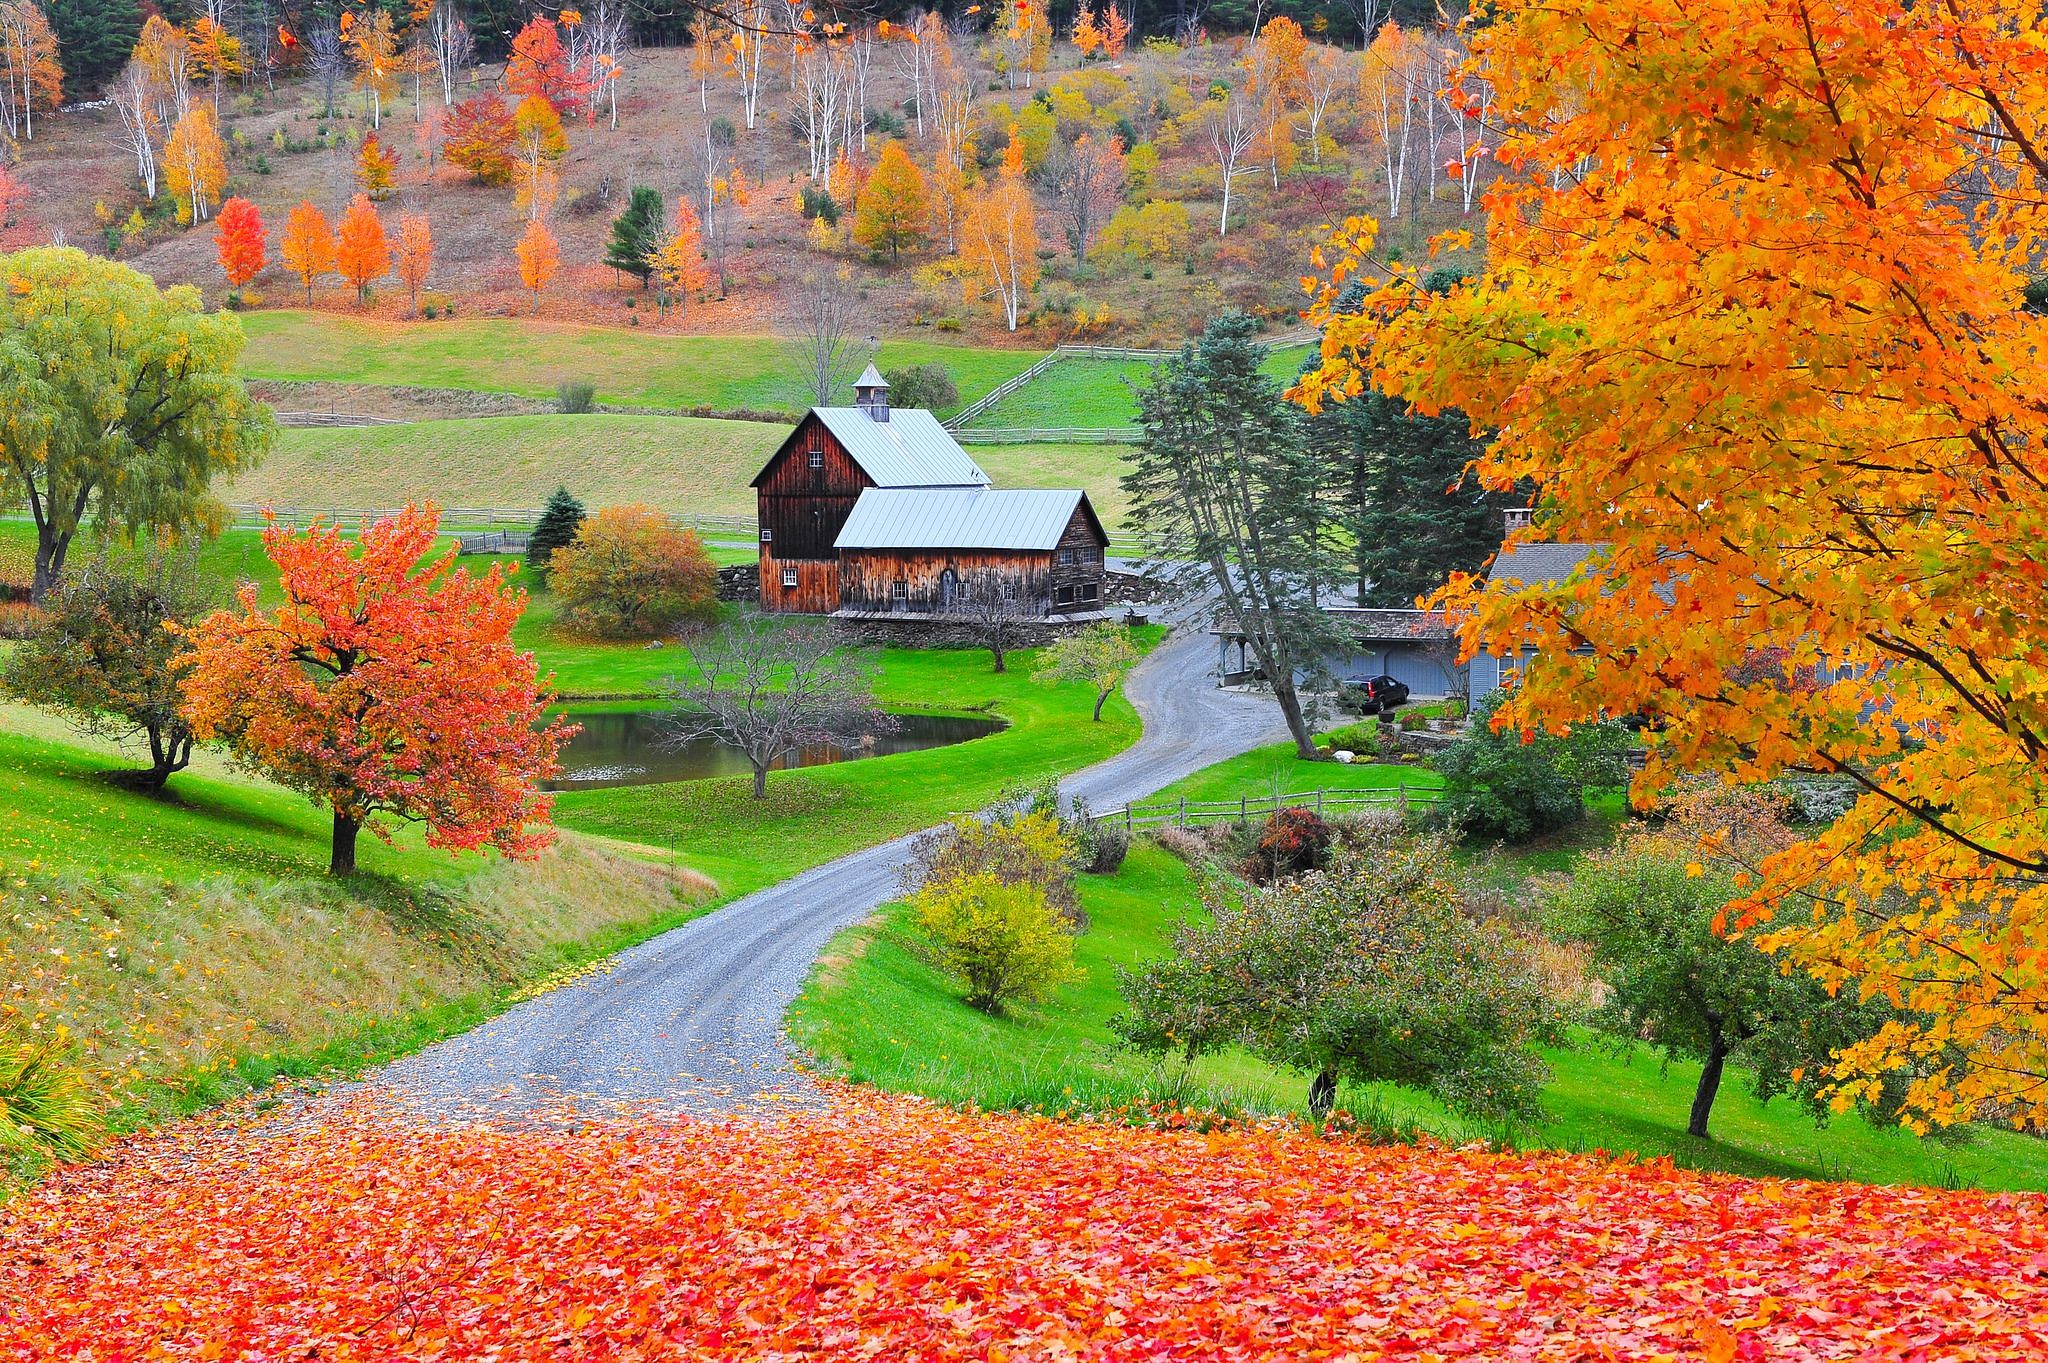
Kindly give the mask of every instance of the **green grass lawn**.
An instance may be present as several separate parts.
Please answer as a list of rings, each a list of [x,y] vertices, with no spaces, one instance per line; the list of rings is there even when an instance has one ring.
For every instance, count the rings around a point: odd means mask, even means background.
[[[772,774],[766,800],[754,801],[749,777],[563,793],[557,815],[565,826],[676,850],[687,865],[716,879],[724,896],[761,888],[840,855],[981,808],[1003,792],[1100,761],[1136,740],[1140,727],[1135,712],[1121,696],[1113,698],[1099,724],[1088,719],[1093,699],[1084,686],[1045,687],[1030,678],[1033,650],[1011,653],[1008,673],[993,673],[986,653],[976,651],[887,649],[879,652],[876,693],[885,707],[985,713],[1003,718],[1008,729],[957,746]],[[593,657],[564,667],[577,677],[597,674],[574,669],[598,665]],[[659,663],[673,673],[681,661],[672,655]],[[652,665],[636,675],[652,677]]]
[[[1206,768],[1163,789],[1145,803],[1174,802],[1184,798],[1191,803],[1235,801],[1243,797],[1258,799],[1317,791],[1431,789],[1441,785],[1441,778],[1426,766],[1373,763],[1340,764],[1329,761],[1299,759],[1291,741],[1263,747]]]
[[[1139,421],[1135,390],[1148,382],[1157,361],[1131,361],[1070,357],[1061,359],[1029,383],[974,419],[970,427],[993,429],[1018,428],[1102,428],[1135,427]],[[1308,351],[1304,346],[1272,352],[1261,369],[1271,377],[1290,384]]]
[[[906,906],[896,905],[834,939],[794,1007],[793,1034],[830,1071],[858,1081],[956,1103],[1068,1113],[1099,1112],[1162,1100],[1250,1112],[1303,1112],[1308,1078],[1276,1071],[1241,1053],[1207,1057],[1187,1071],[1120,1047],[1106,1024],[1122,1008],[1116,970],[1165,953],[1175,924],[1199,910],[1195,878],[1185,865],[1142,840],[1113,877],[1082,876],[1081,895],[1091,926],[1076,942],[1076,960],[1085,975],[1048,1002],[996,1019],[966,1007],[956,984],[929,964]],[[1580,1032],[1574,1049],[1545,1052],[1555,1076],[1544,1092],[1545,1120],[1507,1132],[1461,1120],[1424,1095],[1383,1085],[1343,1091],[1339,1102],[1382,1130],[1424,1129],[1450,1142],[1503,1137],[1525,1147],[1669,1156],[1683,1166],[1753,1175],[2048,1189],[2048,1143],[2001,1131],[1984,1131],[1962,1148],[1948,1148],[1846,1116],[1823,1128],[1784,1100],[1761,1105],[1732,1069],[1716,1103],[1710,1142],[1684,1133],[1698,1066],[1684,1060],[1665,1065],[1649,1050],[1620,1055]]]
[[[1121,484],[1129,451],[1127,446],[1106,444],[1051,444],[995,445],[969,444],[963,448],[990,476],[996,487],[1014,488],[1078,487],[1087,492],[1092,504],[1108,530],[1133,529],[1125,524],[1130,501]]]
[[[561,381],[582,380],[597,384],[599,401],[625,405],[685,408],[796,410],[808,405],[795,384],[780,341],[770,336],[678,335],[517,319],[456,319],[425,322],[387,322],[290,309],[241,314],[248,341],[242,368],[249,377],[516,392],[550,398]],[[877,361],[884,368],[936,362],[945,365],[966,403],[1035,363],[1038,353],[893,338],[882,343]]]
[[[445,507],[537,508],[557,486],[566,486],[590,507],[639,501],[679,514],[752,515],[756,507],[750,480],[788,432],[779,424],[680,417],[594,414],[490,417],[347,429],[285,429],[261,465],[216,490],[229,502],[294,507],[389,507],[431,499]]]

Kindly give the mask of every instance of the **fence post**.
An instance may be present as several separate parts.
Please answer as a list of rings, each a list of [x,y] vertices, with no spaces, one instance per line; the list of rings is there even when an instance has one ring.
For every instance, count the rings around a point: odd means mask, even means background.
[[[1176,827],[1186,827],[1186,797],[1183,793],[1179,798],[1179,806]]]
[[[1408,811],[1408,806],[1404,774],[1397,779],[1397,807],[1399,816],[1405,821]]]
[[[1316,793],[1316,812],[1319,818],[1324,814],[1324,788],[1318,787]]]
[[[1248,797],[1241,794],[1240,801],[1240,826],[1248,825]]]
[[[1124,818],[1124,824],[1127,834],[1132,830],[1132,819],[1131,810],[1128,802],[1123,810]]]

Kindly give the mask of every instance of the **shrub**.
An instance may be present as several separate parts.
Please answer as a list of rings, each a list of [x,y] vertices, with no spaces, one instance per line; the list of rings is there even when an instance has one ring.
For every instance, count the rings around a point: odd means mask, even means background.
[[[10,1163],[19,1158],[76,1160],[88,1157],[97,1149],[105,1134],[100,1112],[81,1072],[65,1062],[56,1042],[47,1038],[31,1039],[12,1032],[0,1033],[0,1162]]]
[[[644,638],[664,633],[683,623],[706,623],[717,616],[716,569],[697,534],[675,528],[664,514],[643,504],[604,507],[582,524],[573,543],[555,550],[549,560],[549,588],[564,605],[566,618],[575,627],[605,638]]]
[[[802,217],[812,220],[821,220],[828,226],[837,226],[840,208],[829,192],[816,186],[806,185],[800,190],[800,206]]]
[[[736,127],[728,117],[721,115],[713,118],[710,124],[709,135],[713,144],[720,147],[732,147],[736,140]]]
[[[885,371],[884,378],[890,384],[892,405],[934,411],[959,405],[960,397],[957,387],[945,367],[938,363],[927,363]]]
[[[998,1012],[1010,1001],[1042,999],[1073,976],[1072,940],[1041,889],[1031,884],[1007,882],[990,873],[945,879],[920,890],[912,900],[919,921],[945,967],[965,982],[967,1004],[987,1012]]]
[[[1096,251],[1098,259],[1129,264],[1172,260],[1186,255],[1192,241],[1192,223],[1185,205],[1171,200],[1156,200],[1140,207],[1126,206],[1117,209],[1098,237]]]
[[[595,385],[587,381],[575,380],[565,380],[558,384],[556,399],[559,412],[563,414],[589,414],[595,407]]]
[[[1079,923],[1080,911],[1075,886],[1078,849],[1055,812],[1027,806],[988,820],[965,816],[915,842],[906,880],[910,889],[921,890],[950,881],[981,875],[992,876],[1006,884],[1028,885],[1038,890],[1054,913],[1071,923]]]
[[[1257,884],[1266,884],[1322,868],[1326,863],[1336,835],[1334,829],[1315,811],[1302,807],[1287,807],[1275,812],[1261,827],[1254,850],[1245,865],[1246,875]]]
[[[903,117],[891,109],[882,109],[869,112],[868,116],[871,129],[879,136],[886,138],[899,137],[905,132],[906,125]]]
[[[44,620],[43,612],[26,601],[0,600],[0,640],[25,640],[31,638],[42,629]]]
[[[1240,1046],[1270,1063],[1312,1075],[1308,1108],[1317,1116],[1328,1115],[1340,1081],[1396,1083],[1426,1090],[1458,1110],[1498,1118],[1532,1116],[1547,1069],[1531,1045],[1559,1037],[1560,1023],[1526,943],[1503,924],[1468,912],[1452,848],[1440,837],[1395,833],[1345,853],[1327,870],[1233,895],[1218,885],[1205,892],[1209,921],[1188,923],[1176,935],[1172,955],[1120,976],[1129,1011],[1110,1025],[1128,1044],[1153,1053],[1179,1052],[1187,1058]]]
[[[1157,830],[1152,836],[1155,842],[1165,851],[1191,866],[1201,866],[1209,856],[1209,846],[1205,839],[1195,830],[1177,825],[1168,825]]]
[[[1626,783],[1627,732],[1612,721],[1579,726],[1564,736],[1541,731],[1526,736],[1512,729],[1496,732],[1489,722],[1501,699],[1498,693],[1482,704],[1469,730],[1434,761],[1444,779],[1442,792],[1426,818],[1434,826],[1454,828],[1468,838],[1520,843],[1580,821],[1584,814],[1584,790],[1588,787],[1616,787]]]
[[[1080,868],[1091,874],[1105,875],[1114,873],[1122,864],[1128,852],[1130,841],[1130,832],[1123,824],[1099,820],[1092,816],[1085,801],[1076,796],[1074,803],[1073,827]]]
[[[1323,746],[1332,750],[1344,750],[1362,754],[1370,754],[1377,751],[1377,721],[1365,720],[1329,730],[1319,737]]]
[[[1411,732],[1422,730],[1427,727],[1430,717],[1418,710],[1408,710],[1400,713],[1397,720],[1399,728],[1404,731]]]

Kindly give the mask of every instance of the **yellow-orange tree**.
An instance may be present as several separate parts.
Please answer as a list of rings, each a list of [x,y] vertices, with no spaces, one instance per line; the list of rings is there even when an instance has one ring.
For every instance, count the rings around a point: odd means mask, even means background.
[[[2039,349],[2048,332],[2022,295],[2048,237],[2048,56],[2037,11],[2007,0],[1637,2],[1623,14],[1592,0],[1506,0],[1474,38],[1473,77],[1491,81],[1506,173],[1490,192],[1485,275],[1441,296],[1422,293],[1407,269],[1383,270],[1362,314],[1333,316],[1328,290],[1315,311],[1329,320],[1322,369],[1301,384],[1311,403],[1373,382],[1430,410],[1454,405],[1501,434],[1478,462],[1491,487],[1529,479],[1540,489],[1539,537],[1607,544],[1573,581],[1501,594],[1453,584],[1469,647],[1538,650],[1501,714],[1509,724],[1558,726],[1597,712],[1654,714],[1651,784],[1678,766],[1721,771],[1747,781],[1801,768],[1845,775],[1863,795],[1849,815],[1767,863],[1737,926],[1831,984],[1882,996],[1919,1012],[1838,1058],[1843,1102],[1904,1071],[1914,1123],[2048,1119],[2048,493],[2048,396]],[[1354,220],[1331,246],[1332,286],[1370,260],[1372,224]]]

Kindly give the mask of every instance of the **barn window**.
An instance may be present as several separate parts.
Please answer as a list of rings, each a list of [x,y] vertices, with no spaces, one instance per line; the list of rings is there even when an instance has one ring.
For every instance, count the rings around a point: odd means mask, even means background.
[[[765,543],[773,541],[773,533],[772,528],[766,527],[762,527],[760,531],[760,540]]]
[[[893,582],[891,592],[892,604],[895,609],[908,609],[908,585],[906,580],[898,579]]]
[[[783,588],[795,588],[798,584],[798,571],[793,567],[786,567],[782,569],[781,580]]]
[[[1075,599],[1075,588],[1069,583],[1055,586],[1054,593],[1054,605],[1072,605]]]
[[[1076,551],[1071,548],[1061,548],[1058,552],[1058,562],[1060,566],[1072,566],[1076,561]]]
[[[813,448],[808,453],[808,459],[809,467],[814,470],[822,469],[824,461],[824,451],[820,448]]]

